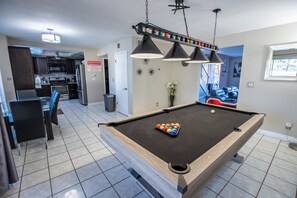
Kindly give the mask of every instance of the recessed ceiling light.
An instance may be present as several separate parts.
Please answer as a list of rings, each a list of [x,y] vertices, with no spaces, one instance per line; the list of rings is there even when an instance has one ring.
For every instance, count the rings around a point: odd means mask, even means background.
[[[48,28],[46,29],[50,32],[48,33],[44,33],[41,35],[42,39],[43,42],[54,43],[60,43],[60,36],[56,34],[52,33],[53,29]]]

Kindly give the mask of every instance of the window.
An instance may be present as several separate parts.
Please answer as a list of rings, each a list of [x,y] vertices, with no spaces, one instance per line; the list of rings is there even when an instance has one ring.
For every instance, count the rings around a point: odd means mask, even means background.
[[[265,74],[265,80],[282,80],[293,81],[297,81],[297,44],[285,44],[287,45],[270,46],[268,56]]]
[[[0,70],[0,102],[2,103],[1,107],[2,105],[2,110],[3,112],[7,111],[7,108],[5,94],[3,84],[1,72]]]

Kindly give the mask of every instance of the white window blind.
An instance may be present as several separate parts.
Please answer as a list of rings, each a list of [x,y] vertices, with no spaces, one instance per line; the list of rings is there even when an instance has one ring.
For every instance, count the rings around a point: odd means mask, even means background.
[[[0,101],[2,104],[2,108],[3,112],[7,111],[7,107],[5,95],[3,84],[2,76],[1,69],[0,72]]]

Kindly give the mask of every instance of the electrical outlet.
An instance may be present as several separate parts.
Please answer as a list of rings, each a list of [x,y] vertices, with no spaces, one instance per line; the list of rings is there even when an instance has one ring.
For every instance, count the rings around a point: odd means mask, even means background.
[[[292,126],[293,126],[292,122],[287,122],[285,123],[285,127],[287,130],[291,130]]]
[[[156,101],[156,107],[160,106],[159,105],[158,101],[157,103]]]

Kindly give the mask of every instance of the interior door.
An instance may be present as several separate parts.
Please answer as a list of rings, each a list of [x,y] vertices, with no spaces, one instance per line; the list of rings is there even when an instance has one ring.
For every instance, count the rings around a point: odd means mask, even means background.
[[[128,87],[127,68],[127,53],[126,51],[122,51],[122,52],[115,53],[115,76],[116,94],[117,108],[118,112],[122,113],[123,114],[128,115]]]

